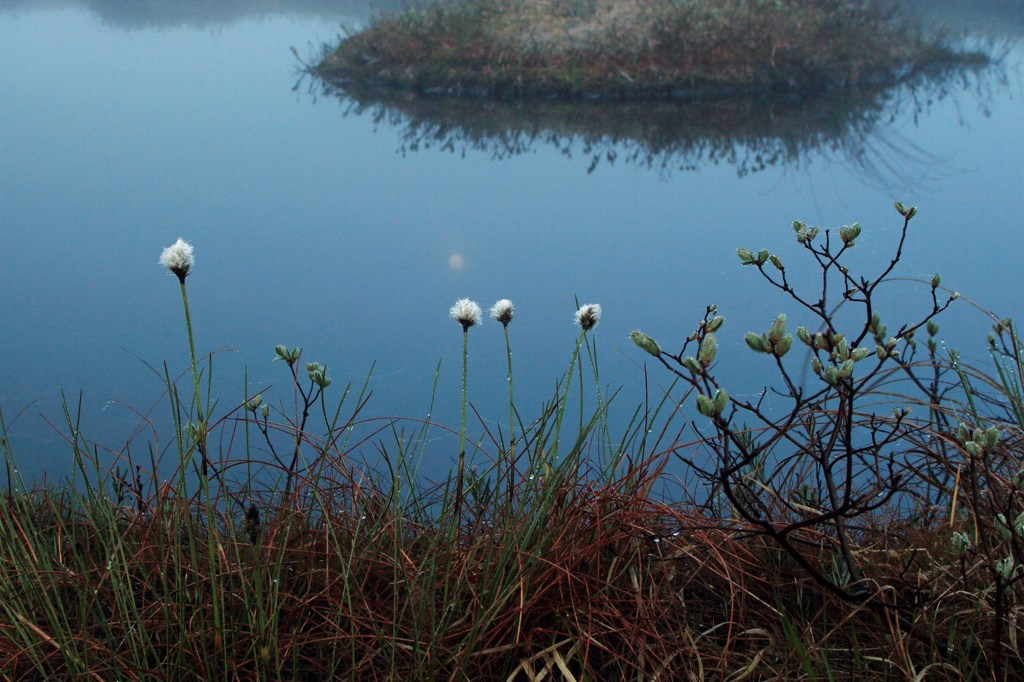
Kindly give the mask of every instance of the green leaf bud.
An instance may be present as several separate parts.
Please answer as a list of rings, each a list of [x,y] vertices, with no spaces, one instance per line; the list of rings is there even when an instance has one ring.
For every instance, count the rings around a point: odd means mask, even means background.
[[[331,382],[330,378],[326,377],[325,368],[318,367],[317,369],[309,373],[309,377],[312,382],[321,388],[327,388]]]
[[[725,320],[724,316],[719,315],[714,317],[708,321],[707,326],[707,331],[711,332],[715,332],[723,325]]]
[[[786,334],[786,316],[785,313],[778,315],[768,331],[768,337],[771,342],[776,342]]]
[[[805,344],[812,347],[813,340],[809,332],[806,328],[802,326],[798,326],[796,329],[796,334],[798,339]]]
[[[267,404],[263,404],[261,408],[261,414],[264,419],[268,418],[269,412],[269,405]]]
[[[858,347],[851,351],[850,354],[851,359],[858,362],[866,358],[872,354],[872,352],[869,348],[863,347]]]
[[[778,256],[773,254],[769,259],[773,266],[780,271],[784,271],[784,267],[782,261]]]
[[[958,426],[957,434],[958,440],[962,443],[967,443],[970,439],[970,434],[967,425],[962,422],[960,422]]]
[[[938,288],[941,282],[941,275],[937,273],[932,276],[931,281],[931,288],[934,289]]]
[[[758,252],[756,259],[757,265],[761,266],[766,263],[770,255],[768,249],[763,249]]]
[[[873,313],[869,328],[871,331],[875,340],[880,344],[882,344],[888,328],[881,322],[879,314],[877,313]]]
[[[812,360],[812,369],[817,376],[822,377],[823,367],[822,363],[819,358],[815,357]]]
[[[844,336],[843,338],[839,338],[835,345],[835,349],[839,359],[846,361],[849,357],[849,349],[847,341]]]
[[[888,352],[885,348],[878,344],[875,351],[877,356],[880,360],[884,360],[888,356]]]
[[[790,334],[786,334],[773,345],[773,352],[776,357],[781,358],[785,356],[791,348],[793,343],[793,336]]]
[[[976,459],[980,458],[983,454],[983,450],[976,442],[970,441],[965,444],[965,449],[970,457]]]
[[[1016,536],[1020,538],[1024,538],[1024,512],[1021,512],[1016,518],[1014,522],[1014,532]]]
[[[1006,557],[996,562],[995,567],[996,571],[1004,580],[1008,581],[1012,580],[1016,577],[1017,569],[1014,558],[1011,556],[1006,556]]]
[[[814,336],[814,347],[817,349],[827,351],[831,351],[832,347],[831,343],[825,335],[821,332],[817,332]]]
[[[808,232],[806,227],[806,223],[799,221],[793,221],[793,227],[798,243],[805,243],[808,238]]]
[[[259,408],[263,402],[262,395],[257,395],[245,402],[245,410],[255,413]]]
[[[839,378],[843,379],[847,379],[851,377],[854,369],[854,361],[851,359],[846,359],[838,369],[838,374]]]
[[[838,371],[837,367],[833,365],[829,365],[825,370],[824,375],[824,380],[827,384],[831,385],[835,385],[838,381]]]
[[[768,352],[768,349],[762,336],[752,332],[745,333],[744,339],[747,345],[756,352],[763,353]]]
[[[971,549],[971,544],[969,539],[965,532],[956,531],[951,534],[950,543],[955,556],[962,556]]]
[[[986,430],[985,435],[985,441],[984,445],[989,449],[993,448],[997,445],[999,438],[999,430],[994,426]]]
[[[691,356],[688,356],[683,359],[683,366],[693,374],[702,374],[703,370],[695,358]]]
[[[906,210],[902,202],[897,201],[893,204],[895,209],[901,216],[905,216]]]
[[[698,354],[701,365],[705,367],[709,366],[714,360],[717,354],[718,348],[718,344],[714,335],[709,333],[704,338],[701,343]]]
[[[929,338],[927,342],[927,346],[930,354],[935,355],[937,351],[937,341],[933,338]]]
[[[898,340],[894,337],[890,337],[887,341],[885,345],[887,350],[891,351],[897,346]]]
[[[859,223],[855,223],[850,226],[842,226],[840,229],[840,239],[848,246],[854,246],[856,238],[858,237],[861,232],[861,227]]]
[[[998,537],[1000,541],[1005,541],[1010,539],[1014,535],[1010,529],[1005,516],[1001,512],[995,515],[994,526]]]
[[[926,330],[929,336],[937,336],[939,329],[939,324],[934,320],[929,320],[926,325]]]
[[[715,416],[721,415],[728,405],[729,397],[725,389],[719,389],[716,393],[713,403],[714,412]]]
[[[960,294],[958,291],[954,291],[950,296],[950,301],[954,301],[960,298]]]
[[[749,265],[755,263],[755,257],[753,253],[747,249],[743,248],[738,248],[736,252],[741,261],[742,265]]]
[[[707,396],[701,394],[697,396],[696,403],[698,411],[703,415],[709,417],[714,417],[714,401]]]
[[[629,336],[634,344],[654,357],[660,356],[661,350],[657,343],[651,337],[639,330],[633,330]]]
[[[911,206],[907,211],[905,215],[906,219],[909,220],[916,216],[917,212],[917,206]]]
[[[285,345],[277,345],[275,348],[275,360],[280,359],[285,361],[290,366],[297,362],[301,354],[301,348],[296,347],[289,350]]]

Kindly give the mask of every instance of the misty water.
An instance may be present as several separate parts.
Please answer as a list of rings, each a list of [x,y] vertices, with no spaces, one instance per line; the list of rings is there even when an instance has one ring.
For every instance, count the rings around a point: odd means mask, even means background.
[[[351,383],[358,389],[373,369],[365,418],[406,418],[396,428],[412,432],[435,400],[424,471],[435,475],[455,460],[461,385],[461,328],[446,316],[455,299],[469,296],[488,308],[497,298],[512,298],[516,404],[524,420],[535,417],[569,363],[577,335],[572,320],[577,301],[601,303],[605,316],[594,331],[605,394],[621,389],[612,407],[624,422],[644,397],[644,355],[629,342],[628,331],[641,327],[668,348],[676,349],[711,302],[728,320],[720,335],[723,374],[736,394],[755,390],[771,377],[741,341],[745,331],[765,329],[778,312],[789,312],[792,325],[808,320],[737,261],[735,248],[768,248],[804,274],[790,225],[794,218],[827,228],[859,221],[865,228],[854,261],[873,273],[889,262],[901,222],[892,202],[918,205],[902,263],[880,306],[892,329],[930,303],[924,281],[937,272],[965,297],[941,319],[943,339],[969,359],[984,362],[989,319],[975,306],[1020,319],[1024,244],[1024,96],[1021,3],[927,3],[933,20],[948,21],[955,31],[983,28],[1002,60],[995,67],[891,91],[838,93],[813,100],[792,98],[686,105],[507,104],[430,99],[376,92],[333,93],[299,72],[345,26],[358,27],[377,7],[361,2],[0,2],[0,350],[0,403],[11,447],[27,477],[63,477],[72,466],[61,403],[65,400],[105,461],[128,451],[143,460],[173,444],[163,373],[185,373],[189,358],[178,282],[156,264],[162,249],[180,236],[195,244],[197,265],[188,282],[198,352],[213,355],[213,391],[221,417],[258,390],[274,403],[292,400],[285,367],[272,359],[275,344],[303,347],[303,360],[326,363],[334,392]],[[508,426],[505,348],[501,325],[491,321],[469,332],[469,397],[482,419],[471,419],[470,435]],[[646,389],[656,398],[671,378],[652,364]],[[370,443],[357,455],[375,457]]]

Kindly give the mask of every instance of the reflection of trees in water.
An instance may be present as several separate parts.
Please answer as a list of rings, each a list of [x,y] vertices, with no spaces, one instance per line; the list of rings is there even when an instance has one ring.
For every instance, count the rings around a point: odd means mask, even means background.
[[[935,159],[895,132],[890,124],[909,110],[915,118],[937,102],[966,91],[986,103],[992,68],[916,77],[896,87],[834,91],[810,95],[793,94],[679,102],[514,102],[420,95],[411,92],[347,85],[343,89],[321,84],[326,94],[340,98],[346,115],[365,115],[399,130],[402,153],[431,148],[460,154],[477,151],[501,160],[551,145],[568,158],[581,157],[588,162],[588,173],[603,163],[627,162],[664,173],[724,163],[735,167],[740,177],[775,166],[800,167],[815,158],[835,159],[856,166],[865,177],[889,184],[916,178]]]
[[[408,4],[402,0],[0,0],[0,10],[25,10],[49,7],[76,7],[91,11],[108,24],[130,28],[141,28],[155,26],[201,26],[230,23],[252,17],[280,15],[322,17],[329,19],[337,18],[368,17],[375,11],[397,9]]]

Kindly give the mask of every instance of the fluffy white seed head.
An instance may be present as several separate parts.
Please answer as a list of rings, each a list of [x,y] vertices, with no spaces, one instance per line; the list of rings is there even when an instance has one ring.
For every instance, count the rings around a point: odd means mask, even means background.
[[[170,246],[164,249],[160,257],[159,263],[177,276],[182,283],[191,271],[194,263],[193,246],[179,237],[176,242]]]
[[[585,332],[590,330],[597,325],[600,320],[602,309],[600,304],[585,304],[578,309],[575,314],[575,322]]]
[[[514,304],[508,299],[501,299],[495,303],[490,312],[491,317],[505,326],[511,321],[514,315]]]
[[[467,298],[463,298],[456,301],[454,305],[450,308],[449,316],[463,326],[464,331],[473,326],[480,324],[482,319],[482,311],[480,307],[476,302]]]

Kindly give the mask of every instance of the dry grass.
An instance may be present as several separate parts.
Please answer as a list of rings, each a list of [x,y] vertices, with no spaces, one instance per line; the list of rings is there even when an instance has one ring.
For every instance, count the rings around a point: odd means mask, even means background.
[[[299,489],[294,507],[262,506],[258,531],[239,514],[218,513],[214,524],[205,523],[202,508],[175,499],[168,489],[129,510],[103,499],[79,500],[69,493],[4,499],[0,509],[2,623],[0,627],[0,667],[6,679],[351,679],[572,680],[835,679],[902,678],[933,665],[928,679],[965,679],[972,665],[986,665],[979,627],[993,617],[983,595],[992,588],[981,567],[959,567],[949,551],[945,526],[921,527],[894,513],[876,516],[860,529],[858,555],[869,568],[876,589],[893,591],[920,607],[906,614],[915,626],[949,639],[952,656],[946,658],[906,630],[898,612],[881,612],[833,598],[753,528],[737,520],[709,516],[689,503],[659,501],[650,492],[659,474],[657,466],[602,485],[575,469],[557,488],[545,491],[521,479],[513,504],[475,508],[459,532],[420,515],[415,503],[397,507],[389,490],[339,468],[318,491]],[[808,558],[823,566],[833,560],[834,538],[808,529],[798,536]],[[424,502],[442,494],[433,489],[420,491]]]

